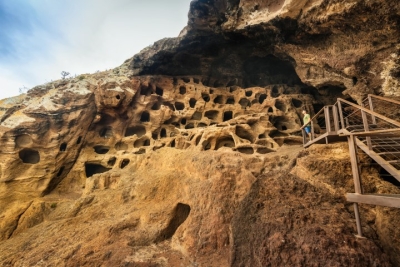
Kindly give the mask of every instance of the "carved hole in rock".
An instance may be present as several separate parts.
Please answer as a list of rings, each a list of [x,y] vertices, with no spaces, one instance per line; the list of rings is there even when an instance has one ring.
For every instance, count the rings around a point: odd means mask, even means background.
[[[271,107],[269,107],[267,113],[273,113],[273,108]]]
[[[251,102],[251,105],[256,104],[260,103],[259,102],[257,99],[253,99]]]
[[[231,91],[231,93],[237,90],[239,88],[236,86],[231,86],[229,90],[230,93]]]
[[[252,96],[253,92],[250,90],[245,92],[246,97],[248,97]]]
[[[177,85],[178,81],[179,80],[175,77],[173,77],[173,85]]]
[[[151,108],[153,110],[159,110],[161,108],[161,104],[159,102],[155,102]]]
[[[135,148],[139,148],[143,146],[150,146],[150,140],[146,138],[142,138],[144,139],[139,139],[134,142],[134,146]]]
[[[40,155],[38,151],[31,149],[24,149],[20,151],[19,154],[20,159],[25,163],[34,164],[38,164],[36,163],[40,162]]]
[[[121,99],[120,95],[116,95],[116,99],[120,100]]]
[[[140,93],[142,95],[148,96],[152,94],[152,88],[149,84],[149,86],[141,86]]]
[[[158,138],[158,133],[157,132],[153,132],[152,134],[152,138],[153,140],[157,140]]]
[[[271,97],[278,97],[280,95],[279,90],[277,86],[274,86],[271,91]]]
[[[173,139],[170,145],[170,147],[174,147],[173,148],[176,146],[176,142],[175,139]]]
[[[232,137],[228,136],[229,137],[224,137],[217,140],[216,144],[216,148],[215,149],[217,150],[222,147],[228,147],[232,148],[235,147],[235,143]]]
[[[94,150],[97,154],[107,154],[109,152],[110,148],[108,146],[104,146],[98,145],[100,146],[96,146],[95,145]]]
[[[236,149],[241,153],[246,154],[254,154],[254,149],[251,147],[240,147]]]
[[[296,108],[300,108],[303,104],[303,102],[301,100],[295,99],[293,97],[292,102],[294,107]]]
[[[242,107],[242,109],[246,109],[246,107],[250,107],[251,106],[250,102],[247,98],[243,98],[239,100],[239,103]]]
[[[190,123],[186,125],[185,128],[186,129],[193,129],[194,128],[194,124],[192,123]]]
[[[198,145],[201,139],[202,135],[198,135],[196,138],[195,143],[196,147]]]
[[[163,96],[163,90],[161,88],[157,87],[156,88],[156,94],[160,96]]]
[[[157,237],[155,241],[156,243],[161,242],[165,240],[171,239],[180,225],[188,218],[191,209],[189,205],[181,203],[178,203],[173,213],[173,215],[166,228],[161,231],[159,236]]]
[[[219,104],[223,104],[224,101],[223,96],[219,95],[216,97],[215,96],[214,103]]]
[[[26,134],[21,134],[23,135],[20,135],[15,138],[15,142],[18,147],[24,147],[30,145],[32,142],[32,137],[31,139],[30,135]]]
[[[235,104],[235,101],[233,97],[229,97],[226,102],[226,104]]]
[[[184,77],[182,79],[185,83],[189,83],[190,82],[190,78]]]
[[[101,119],[100,120],[98,123],[100,125],[108,125],[113,123],[114,121],[115,123],[116,118],[108,114],[103,113],[101,114],[100,115]]]
[[[192,116],[192,118],[190,119],[197,120],[201,120],[203,115],[202,112],[196,111]]]
[[[358,81],[357,77],[352,77],[353,86],[355,86],[356,85]]]
[[[182,110],[186,107],[185,106],[183,103],[179,102],[175,102],[176,111],[177,110]]]
[[[79,136],[77,140],[76,144],[80,144],[82,140],[82,136]]]
[[[259,103],[262,104],[263,104],[263,103],[267,97],[267,95],[265,94],[261,94],[259,98]]]
[[[60,151],[62,152],[66,151],[67,145],[66,143],[62,143],[60,146]]]
[[[128,149],[128,145],[126,143],[122,142],[119,142],[115,144],[115,148],[117,151],[126,150]]]
[[[110,166],[114,166],[116,162],[116,157],[112,157],[108,160],[107,165]]]
[[[85,169],[86,177],[88,178],[96,174],[104,173],[110,170],[110,168],[107,168],[99,164],[87,163],[85,163]]]
[[[208,110],[210,111],[206,111],[204,115],[206,117],[211,120],[214,120],[218,118],[219,112],[220,111],[212,110]]]
[[[165,128],[162,128],[160,133],[160,137],[162,138],[166,138],[167,137],[167,133]]]
[[[65,168],[66,167],[62,166],[57,173],[57,177],[60,177],[62,174]]]
[[[189,100],[189,104],[191,108],[194,108],[197,102],[197,100],[193,98],[192,98]]]
[[[266,138],[266,135],[265,134],[261,134],[257,137],[260,139]]]
[[[107,139],[112,137],[113,135],[112,127],[108,126],[103,128],[99,131],[100,138],[101,137],[105,138]]]
[[[172,110],[175,111],[175,109],[174,105],[173,105],[170,103],[166,102],[162,104],[165,106],[166,106]]]
[[[210,88],[209,91],[210,94],[213,94],[214,92],[214,90]]]
[[[270,120],[274,127],[281,131],[285,131],[289,129],[293,129],[297,127],[297,124],[291,119],[284,116],[279,116],[275,117],[270,117]]]
[[[146,111],[144,111],[141,115],[140,121],[143,122],[149,122],[150,120],[150,114]]]
[[[197,127],[204,128],[208,126],[206,123],[198,123]]]
[[[184,94],[186,94],[186,87],[184,86],[180,86],[179,91],[179,93],[183,95]]]
[[[187,121],[185,118],[182,118],[181,120],[181,124],[184,125],[186,125]]]
[[[286,105],[283,101],[279,100],[276,100],[275,102],[275,106],[277,109],[282,111],[285,112],[287,111]]]
[[[260,154],[266,154],[272,152],[273,152],[273,150],[266,148],[257,148],[256,152]]]
[[[209,102],[210,101],[210,97],[209,94],[202,93],[202,98],[205,102]]]
[[[237,126],[235,132],[237,136],[243,139],[250,141],[252,144],[254,141],[254,137],[251,132],[250,132],[244,128],[240,126]]]
[[[144,154],[146,153],[146,150],[143,148],[141,148],[137,151],[133,153],[137,155]]]
[[[207,151],[205,150],[210,150],[211,148],[211,143],[209,141],[205,140],[202,145],[204,150]]]
[[[120,164],[120,168],[122,169],[126,167],[130,162],[130,160],[128,159],[123,159]]]
[[[223,121],[227,121],[232,119],[233,117],[233,112],[231,111],[226,111],[225,113],[224,111],[223,120]]]
[[[128,127],[125,132],[125,137],[132,136],[136,134],[138,138],[139,138],[146,134],[146,130],[145,127],[141,126],[131,126],[133,127]]]
[[[193,78],[193,82],[197,84],[201,83],[199,82],[201,81],[197,78]]]

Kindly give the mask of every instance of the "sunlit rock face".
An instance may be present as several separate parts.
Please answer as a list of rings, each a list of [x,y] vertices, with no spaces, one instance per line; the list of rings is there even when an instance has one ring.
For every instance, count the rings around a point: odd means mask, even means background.
[[[345,202],[343,194],[353,190],[351,170],[346,143],[325,146],[321,144],[303,151],[300,131],[303,108],[313,115],[325,105],[334,103],[337,97],[358,101],[368,93],[399,96],[399,3],[386,1],[229,1],[197,0],[190,3],[188,25],[177,38],[160,40],[111,71],[83,75],[35,87],[25,95],[0,101],[0,261],[3,266],[189,266],[300,266],[304,265],[343,266],[396,266],[400,264],[399,230],[394,223],[400,217],[399,210],[362,206],[363,226],[367,239],[354,239],[355,225],[351,204]],[[362,170],[371,193],[399,193],[397,186],[379,179],[379,170],[372,166]]]

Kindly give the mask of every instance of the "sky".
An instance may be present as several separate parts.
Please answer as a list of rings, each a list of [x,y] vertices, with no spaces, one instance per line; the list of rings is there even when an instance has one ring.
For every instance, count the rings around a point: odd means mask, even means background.
[[[29,88],[61,78],[61,72],[66,71],[73,75],[96,72],[117,67],[144,48],[165,37],[176,37],[187,23],[187,16],[191,0],[42,0],[0,0],[0,99],[18,95],[20,88]]]

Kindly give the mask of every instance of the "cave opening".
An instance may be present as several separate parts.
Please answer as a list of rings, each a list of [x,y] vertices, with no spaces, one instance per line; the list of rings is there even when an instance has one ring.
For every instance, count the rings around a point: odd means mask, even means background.
[[[179,93],[183,95],[186,94],[186,87],[184,86],[180,86],[179,91]]]
[[[220,138],[216,141],[216,145],[215,149],[217,150],[222,147],[227,147],[231,148],[235,147],[235,143],[233,138],[230,136],[225,137]]]
[[[204,116],[211,120],[214,120],[218,118],[219,112],[220,111],[214,110],[208,110],[210,111],[206,111],[204,114]]]
[[[210,97],[209,94],[202,93],[202,98],[205,102],[209,102],[210,101]]]
[[[167,132],[165,128],[162,128],[160,133],[160,137],[162,138],[166,138],[167,136]]]
[[[120,164],[120,169],[124,169],[125,167],[129,165],[130,161],[129,159],[123,159]]]
[[[122,142],[119,142],[115,144],[115,148],[117,151],[126,150],[128,149],[128,145],[126,143]]]
[[[175,106],[176,110],[183,110],[185,107],[184,103],[179,102],[175,102]]]
[[[222,100],[224,100],[222,95],[217,95],[214,99],[214,103],[217,104],[223,104],[224,101]]]
[[[243,154],[254,154],[254,149],[251,147],[241,147],[237,148],[238,152],[242,153]]]
[[[233,97],[229,97],[226,102],[226,104],[232,105],[235,104],[235,101]]]
[[[237,126],[236,129],[235,134],[239,137],[246,140],[251,141],[249,142],[253,143],[255,138],[254,137],[252,133],[243,127],[241,126]]]
[[[159,88],[160,87],[156,87],[156,94],[160,96],[163,96],[163,89]]]
[[[141,116],[140,121],[143,122],[149,122],[150,120],[150,116],[149,112],[145,111],[141,114]]]
[[[304,103],[300,100],[293,98],[292,101],[294,107],[296,108],[300,108],[303,104]]]
[[[116,162],[116,157],[112,157],[108,160],[107,165],[110,166],[114,166]]]
[[[178,203],[175,208],[171,219],[168,224],[166,228],[161,231],[159,235],[154,242],[158,243],[172,238],[172,237],[175,233],[180,225],[185,222],[189,215],[191,210],[190,206],[186,204],[180,203]]]
[[[94,147],[94,151],[98,154],[107,154],[109,152],[110,148],[111,147],[99,145]]]
[[[239,100],[239,104],[241,105],[242,109],[246,109],[246,107],[251,107],[251,105],[250,101],[246,98],[243,98]]]
[[[202,112],[197,111],[192,115],[191,119],[196,120],[201,120],[203,115]]]
[[[60,146],[60,152],[65,152],[67,147],[67,144],[66,143],[62,143]]]
[[[149,84],[149,86],[144,86],[142,85],[140,90],[140,94],[143,95],[148,96],[152,94],[152,88]]]
[[[85,173],[87,178],[88,178],[96,174],[104,173],[112,169],[108,168],[107,168],[99,164],[89,163],[85,163]]]
[[[190,107],[193,108],[194,108],[197,102],[197,100],[193,98],[190,98],[189,103]]]
[[[112,137],[113,136],[113,132],[112,127],[108,126],[103,128],[99,131],[99,136],[103,138],[108,139]]]
[[[232,119],[233,117],[233,112],[231,111],[226,111],[225,113],[224,111],[223,117],[223,121],[227,121]]]
[[[136,134],[139,138],[146,134],[146,130],[145,127],[139,125],[137,126],[128,127],[125,132],[125,137],[127,137],[132,136]]]
[[[262,103],[266,100],[267,96],[266,94],[261,94],[259,98],[259,103],[262,104],[264,104]]]
[[[27,149],[27,148],[20,151],[19,152],[19,156],[23,163],[34,164],[36,164],[40,162],[40,155],[38,151],[31,149]]]

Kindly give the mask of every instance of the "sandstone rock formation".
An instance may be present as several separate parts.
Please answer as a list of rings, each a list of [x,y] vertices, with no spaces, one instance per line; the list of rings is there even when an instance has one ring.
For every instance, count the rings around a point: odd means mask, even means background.
[[[399,52],[398,41],[400,5],[387,1],[299,1],[281,0],[259,1],[197,0],[191,2],[188,25],[177,38],[160,40],[112,71],[88,74],[35,87],[25,95],[0,101],[0,261],[3,266],[301,266],[400,266],[400,232],[394,223],[400,216],[399,210],[362,206],[363,226],[367,239],[354,238],[355,225],[350,203],[345,202],[344,193],[353,191],[350,165],[346,143],[326,146],[316,145],[304,151],[300,143],[301,110],[305,108],[313,114],[326,104],[333,104],[338,96],[357,102],[369,93],[399,96]],[[379,169],[366,162],[363,173],[372,193],[399,193],[398,187],[379,178]]]

